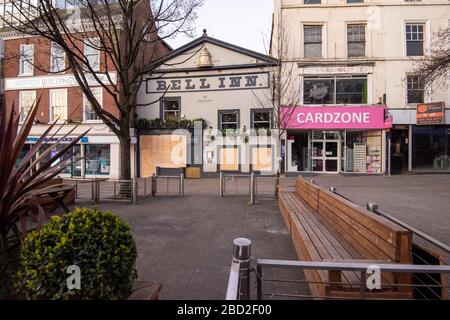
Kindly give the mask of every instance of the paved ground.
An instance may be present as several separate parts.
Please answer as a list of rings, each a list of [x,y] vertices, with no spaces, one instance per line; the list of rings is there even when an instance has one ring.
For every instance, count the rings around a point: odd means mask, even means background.
[[[148,199],[135,206],[127,204],[110,203],[99,205],[103,209],[113,211],[129,222],[137,242],[138,250],[137,266],[140,279],[164,284],[161,299],[224,299],[226,291],[231,260],[232,240],[238,237],[247,237],[253,241],[253,256],[258,258],[281,259],[298,259],[283,222],[276,202],[270,198],[273,194],[273,178],[260,179],[259,189],[265,196],[256,207],[247,205],[249,197],[244,195],[248,193],[248,185],[245,179],[227,181],[226,186],[227,197],[219,198],[219,179],[186,180],[186,197],[162,196]],[[339,192],[364,207],[367,202],[377,202],[383,210],[450,245],[450,175],[408,176],[383,177],[379,176],[357,176],[319,175],[313,177],[319,185],[326,187],[331,186],[337,187]],[[304,287],[286,284],[274,286],[266,284],[264,292],[308,294],[308,290]],[[290,271],[268,271],[263,275],[267,278],[302,279],[302,273]],[[282,185],[288,189],[293,189],[296,178],[282,178]],[[161,190],[177,192],[177,185]],[[256,283],[252,282],[254,292]]]
[[[450,246],[450,175],[421,175],[381,176],[352,176],[330,175],[307,176],[320,185],[326,187],[332,186],[337,187],[338,192],[364,207],[369,201],[379,203],[380,209],[425,232]],[[286,178],[282,183],[287,186],[293,186],[296,178]]]
[[[265,200],[255,206],[247,206],[249,198],[245,196],[231,196],[223,198],[218,197],[218,179],[206,179],[186,182],[186,198],[162,196],[143,201],[137,206],[126,204],[101,204],[99,208],[115,212],[130,223],[138,248],[138,256],[137,267],[140,279],[164,284],[161,299],[224,299],[226,291],[231,261],[233,238],[246,237],[253,241],[253,255],[259,258],[282,259],[298,259],[279,212],[277,203],[273,200]],[[303,274],[293,271],[274,274],[269,270],[264,276],[301,279]],[[299,290],[285,285],[277,288],[266,286],[266,292],[303,293]]]

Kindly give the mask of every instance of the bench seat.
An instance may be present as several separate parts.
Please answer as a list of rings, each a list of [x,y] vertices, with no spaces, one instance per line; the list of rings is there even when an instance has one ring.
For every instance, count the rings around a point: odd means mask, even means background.
[[[370,260],[365,257],[348,241],[340,234],[326,218],[319,214],[305,202],[297,192],[281,192],[279,195],[280,210],[286,225],[291,235],[295,248],[300,259],[307,261],[352,261],[382,263],[389,263],[391,260]],[[305,270],[305,274],[308,280],[312,294],[316,297],[336,296],[343,297],[358,297],[359,295],[361,276],[359,272],[346,271],[342,272],[335,271],[315,270]],[[392,292],[392,289],[383,289],[384,296],[389,297],[409,297],[403,293]],[[389,284],[394,282],[394,278],[392,274],[382,274],[382,284]]]

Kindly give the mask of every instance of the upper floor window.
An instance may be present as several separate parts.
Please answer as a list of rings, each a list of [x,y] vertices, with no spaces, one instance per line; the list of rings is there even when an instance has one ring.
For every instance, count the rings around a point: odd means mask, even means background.
[[[407,103],[410,104],[423,103],[424,101],[424,84],[423,80],[420,76],[416,75],[407,75]]]
[[[253,129],[270,129],[271,127],[271,120],[272,114],[271,110],[265,110],[258,109],[254,110],[251,110],[251,124]]]
[[[51,121],[55,121],[57,119],[62,122],[68,119],[67,104],[67,89],[58,89],[54,90],[50,90],[50,106],[51,118],[50,116]]]
[[[365,34],[365,25],[347,25],[347,43],[348,57],[360,57],[365,56],[365,45],[366,41]]]
[[[423,56],[424,52],[424,24],[416,23],[407,23],[406,26],[406,56]]]
[[[84,42],[84,54],[87,61],[90,67],[95,71],[100,71],[100,49],[99,51],[100,43],[100,39],[98,38],[92,38],[90,39],[86,39]]]
[[[302,3],[307,4],[321,4],[321,0],[304,0],[304,2]]]
[[[367,104],[367,77],[356,75],[354,76],[344,76],[312,77],[305,78],[303,88],[304,104],[310,105],[315,104],[323,105],[330,104]]]
[[[172,98],[168,97],[170,98],[164,98],[162,102],[162,116],[161,118],[163,121],[168,120],[179,120],[181,115],[180,111],[181,113],[180,98]]]
[[[19,94],[19,98],[20,118],[20,122],[23,123],[34,104],[36,100],[36,91],[21,91]]]
[[[20,45],[19,71],[20,75],[33,75],[34,67],[33,68],[34,60],[34,45],[30,44],[24,44]]]
[[[347,3],[362,3],[365,1],[363,0],[347,0]]]
[[[237,110],[221,110],[223,111],[219,111],[219,130],[235,130],[239,129],[239,111]]]
[[[96,121],[100,120],[100,119],[97,114],[94,110],[91,103],[90,102],[84,94],[84,121]],[[98,87],[94,88],[90,88],[93,95],[100,105],[102,108],[102,95],[102,87]]]
[[[304,25],[304,57],[322,57],[322,26],[312,25]]]
[[[65,69],[65,51],[58,44],[54,43],[52,43],[51,48],[51,56],[50,67],[50,71],[54,73],[63,72]]]

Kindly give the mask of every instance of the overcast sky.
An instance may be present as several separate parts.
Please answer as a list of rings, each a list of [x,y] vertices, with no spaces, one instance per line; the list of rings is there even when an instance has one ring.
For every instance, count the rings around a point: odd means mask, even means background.
[[[198,18],[196,23],[197,29],[196,37],[201,36],[203,28],[208,29],[208,35],[215,38],[252,50],[264,53],[266,52],[263,39],[263,34],[268,38],[270,33],[271,25],[271,19],[273,8],[273,0],[205,0],[205,4],[198,12]],[[193,40],[185,37],[179,37],[166,41],[175,49]]]

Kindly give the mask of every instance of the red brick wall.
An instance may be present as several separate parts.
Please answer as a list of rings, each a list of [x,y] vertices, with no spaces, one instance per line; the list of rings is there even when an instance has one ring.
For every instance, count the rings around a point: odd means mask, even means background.
[[[30,38],[24,39],[20,39],[6,40],[5,45],[4,76],[6,78],[13,78],[19,76],[19,53],[21,44],[34,44],[34,57],[36,66],[34,69],[34,76],[39,76],[50,75],[39,69],[48,70],[50,67],[50,42],[37,38]],[[68,115],[70,120],[78,122],[83,121],[83,94],[81,89],[77,87],[70,87],[67,94],[68,98]],[[40,103],[39,110],[36,117],[40,122],[47,123],[50,121],[49,94],[49,89],[40,89],[36,91],[36,98],[41,98]],[[108,111],[118,116],[118,112],[112,96],[103,88],[103,107]],[[9,108],[14,104],[16,112],[19,112],[19,91],[5,91],[5,101]],[[101,54],[101,70],[105,70],[105,58]],[[110,71],[115,71],[110,61],[108,66]],[[64,73],[68,74],[72,73],[70,69]]]

